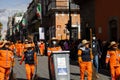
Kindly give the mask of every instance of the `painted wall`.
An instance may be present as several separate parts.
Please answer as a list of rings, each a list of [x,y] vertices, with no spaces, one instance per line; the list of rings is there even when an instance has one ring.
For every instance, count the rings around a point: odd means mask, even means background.
[[[118,22],[118,29],[119,29],[120,29],[119,26],[120,28],[119,24],[120,26],[120,5],[119,7],[120,0],[114,0],[116,1],[108,0],[95,0],[95,21],[96,31],[97,37],[101,39],[102,40],[107,40],[108,42],[110,34],[109,33],[109,21],[112,19],[116,19]],[[117,31],[120,31],[120,30],[119,30]]]

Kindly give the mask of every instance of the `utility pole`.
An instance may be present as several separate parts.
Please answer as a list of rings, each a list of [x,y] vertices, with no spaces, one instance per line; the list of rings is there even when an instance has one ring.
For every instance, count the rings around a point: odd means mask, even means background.
[[[70,40],[72,40],[72,29],[71,31],[72,27],[72,25],[71,27],[72,23],[71,10],[71,0],[69,0],[69,21],[68,19],[70,30],[69,29],[70,35]]]

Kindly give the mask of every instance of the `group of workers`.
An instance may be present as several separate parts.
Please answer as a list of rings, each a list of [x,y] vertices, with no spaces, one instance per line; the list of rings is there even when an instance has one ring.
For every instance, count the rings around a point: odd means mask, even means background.
[[[35,44],[31,41],[33,40],[29,40],[27,38],[23,44],[20,40],[15,43],[15,44],[12,42],[4,40],[5,41],[0,41],[0,80],[9,80],[10,76],[11,68],[14,66],[15,60],[14,56],[20,57],[21,59],[19,63],[21,65],[24,60],[25,62],[26,76],[27,80],[32,80],[33,75],[36,67],[37,65],[37,54],[35,50]],[[40,44],[37,45],[40,46],[39,48],[41,48],[41,44],[42,44],[42,48],[43,48],[43,44],[42,40]],[[44,49],[42,49],[43,50],[42,52],[41,49],[39,49],[41,53],[39,53],[43,55],[44,52]]]
[[[92,46],[92,50],[90,46],[91,43],[85,39],[81,41],[83,42],[82,43],[78,50],[78,60],[80,68],[80,80],[84,80],[85,78],[84,76],[86,72],[87,74],[87,80],[97,80],[95,79],[99,78],[98,71],[99,66],[98,64],[99,58],[100,58],[102,53],[100,51],[99,47],[96,45],[98,45],[97,41],[95,45],[94,39],[95,41],[95,37],[93,37]],[[106,67],[110,66],[110,68],[111,80],[119,80],[120,78],[120,49],[118,47],[119,44],[117,42],[113,41],[111,41],[109,46],[108,47],[106,58]],[[95,78],[91,75],[93,75],[94,72],[96,76],[96,78]],[[93,68],[94,66],[95,70]]]
[[[21,41],[17,41],[15,44],[9,41],[1,41],[0,44],[0,80],[9,80],[10,71],[11,67],[13,67],[15,62],[14,59],[15,54],[16,56],[21,57],[21,59],[19,63],[21,65],[24,60],[25,62],[26,76],[27,80],[32,80],[35,70],[36,67],[38,62],[37,59],[37,54],[34,48],[35,48],[35,44],[31,41],[33,40],[27,40],[27,38],[23,44]],[[78,61],[80,69],[80,80],[84,80],[85,78],[84,76],[86,72],[87,74],[87,78],[88,80],[92,80],[92,74],[95,73],[96,75],[97,78],[99,78],[98,72],[99,64],[98,66],[99,61],[99,57],[101,57],[101,51],[100,51],[98,42],[96,41],[96,37],[93,37],[92,44],[91,48],[90,45],[91,43],[87,40],[86,39],[82,40],[81,44],[78,49]],[[111,79],[114,80],[118,80],[116,79],[120,78],[120,49],[118,49],[118,43],[114,41],[112,41],[108,47],[109,47],[109,50],[107,51],[106,60],[106,65],[107,67],[109,63],[110,65]],[[62,49],[60,45],[57,44],[59,43],[58,40],[55,38],[54,38],[49,42],[51,43],[47,49],[48,61],[48,63],[49,71],[52,65],[51,61],[50,56],[53,50],[54,51],[62,51]],[[44,55],[45,47],[45,43],[43,41],[39,41],[41,42],[38,42],[39,51],[40,55]],[[93,65],[95,68],[95,72],[93,70]],[[53,72],[50,72],[50,77],[52,73]]]

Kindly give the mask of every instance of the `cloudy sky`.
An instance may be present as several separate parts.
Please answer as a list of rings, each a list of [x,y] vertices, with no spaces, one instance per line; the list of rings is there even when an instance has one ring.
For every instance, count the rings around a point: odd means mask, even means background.
[[[29,4],[32,0],[0,0],[0,22],[2,22],[3,26],[3,30],[2,31],[6,30],[7,26],[8,16],[12,16],[14,13],[19,12],[25,12]]]

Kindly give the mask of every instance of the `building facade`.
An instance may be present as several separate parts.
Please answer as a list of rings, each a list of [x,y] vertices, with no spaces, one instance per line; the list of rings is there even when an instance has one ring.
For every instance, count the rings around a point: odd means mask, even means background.
[[[69,17],[71,15],[72,25],[71,24],[72,28],[72,35],[70,36],[75,37],[72,39],[76,39],[76,40],[81,38],[80,33],[80,15],[79,10],[80,10],[78,5],[73,4],[75,3],[70,2],[71,3],[70,5],[71,9],[70,10],[71,10],[71,14],[70,15],[69,14],[69,0],[42,0],[42,15],[43,13],[42,17],[43,15],[42,22],[42,27],[43,25],[46,29],[45,28],[46,32],[46,35],[47,39],[51,39],[52,37],[56,37],[57,39],[62,40],[69,39],[70,33],[66,28],[66,24],[68,23]]]
[[[21,22],[23,15],[23,13],[21,12],[17,12],[19,13],[15,13],[13,16],[9,17],[8,18],[7,29],[6,33],[7,31],[6,35],[6,39],[14,42],[17,40],[20,40],[20,30],[21,26],[18,24]]]
[[[32,1],[29,5],[26,12],[27,16],[26,15],[27,25],[26,24],[25,28],[26,26],[28,37],[31,38],[33,41],[35,36],[35,38],[39,36],[39,27],[41,27],[41,9],[40,11],[41,5],[41,0],[32,0]],[[36,39],[39,40],[39,38]],[[39,8],[39,12],[38,10]]]
[[[12,26],[12,20],[13,18],[12,17],[8,17],[7,28],[7,34],[9,37],[12,36],[12,29],[13,31]]]
[[[95,19],[96,33],[98,37],[102,40],[113,41],[111,40],[119,41],[120,39],[120,10],[119,5],[120,1],[118,0],[114,1],[106,0],[96,0],[95,3]]]

